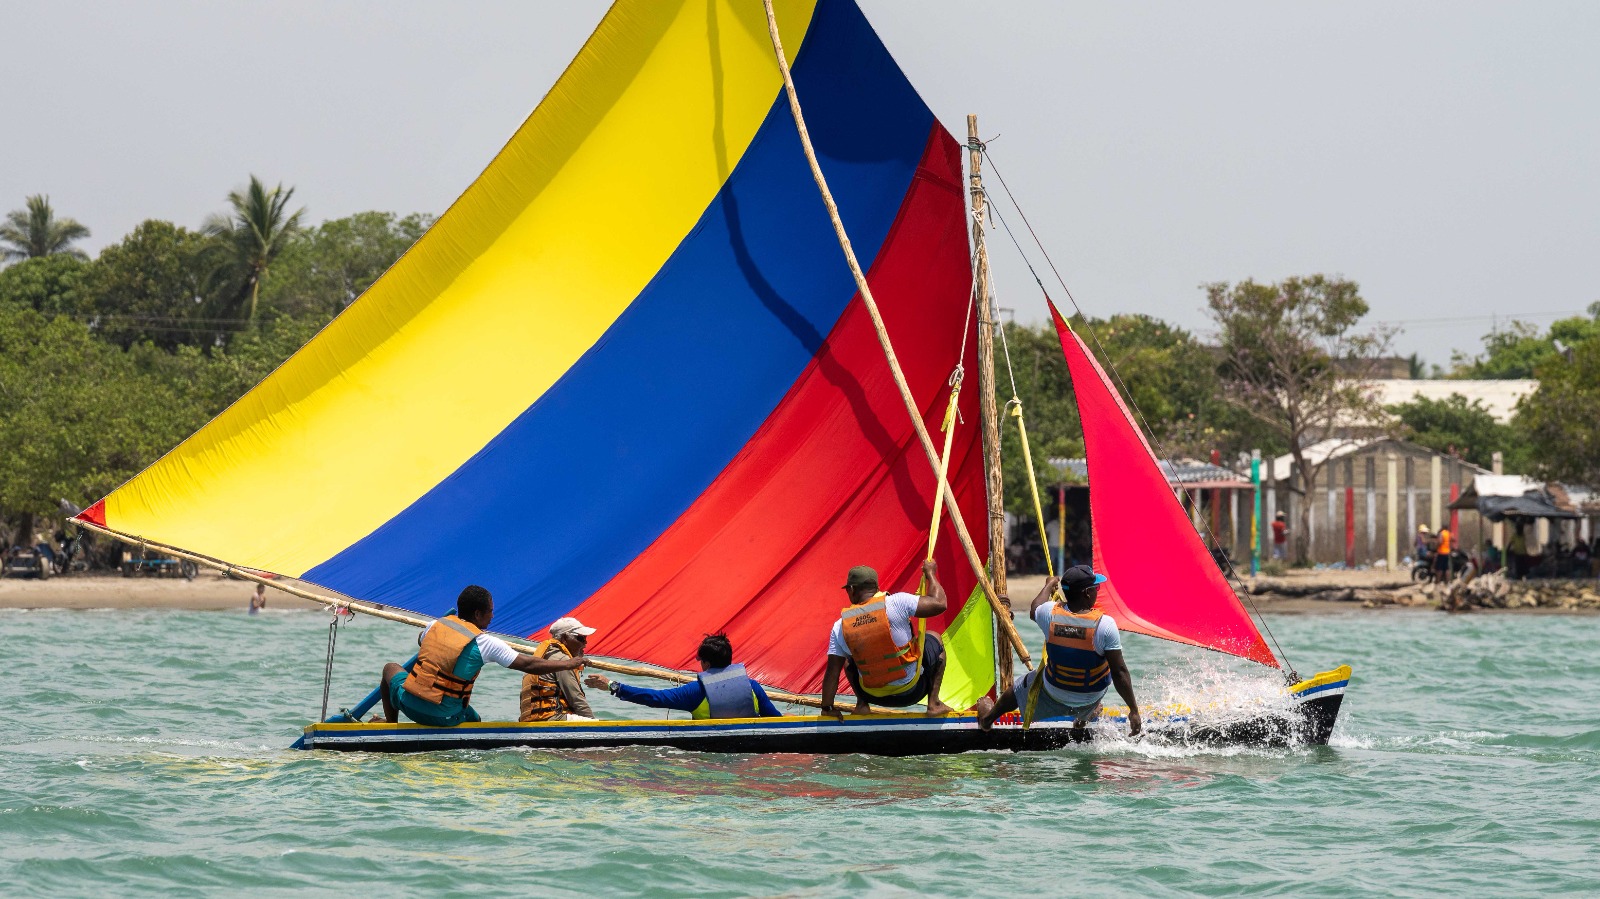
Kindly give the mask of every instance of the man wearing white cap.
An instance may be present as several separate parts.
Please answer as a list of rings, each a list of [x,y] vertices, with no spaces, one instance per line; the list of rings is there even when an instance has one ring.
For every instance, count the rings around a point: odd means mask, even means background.
[[[595,720],[578,677],[578,670],[525,676],[522,687],[519,720],[525,722],[564,720]],[[596,632],[594,628],[585,626],[575,617],[562,617],[549,626],[550,638],[539,644],[535,654],[537,658],[549,660],[583,659],[588,637]]]

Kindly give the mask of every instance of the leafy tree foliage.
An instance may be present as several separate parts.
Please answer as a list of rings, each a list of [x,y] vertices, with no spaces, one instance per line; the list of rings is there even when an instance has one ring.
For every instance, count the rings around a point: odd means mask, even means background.
[[[1571,360],[1560,357],[1541,364],[1536,372],[1540,381],[1538,389],[1520,403],[1513,425],[1526,430],[1532,472],[1546,478],[1588,485],[1600,484],[1600,335],[1571,346]]]
[[[275,264],[271,281],[263,288],[263,303],[277,314],[301,317],[331,318],[364,292],[433,224],[433,216],[417,213],[401,218],[392,213],[371,211],[321,223],[288,243]]]
[[[1311,445],[1334,436],[1344,421],[1374,418],[1378,410],[1360,384],[1373,378],[1377,362],[1387,349],[1389,335],[1380,331],[1360,331],[1358,325],[1369,309],[1354,281],[1319,274],[1266,285],[1247,280],[1236,284],[1217,283],[1206,286],[1209,312],[1220,332],[1222,396],[1281,437],[1293,457],[1294,489],[1303,492],[1327,462],[1313,463],[1304,453]],[[1309,560],[1310,503],[1301,503],[1295,550],[1297,564]]]
[[[84,276],[83,291],[92,299],[88,309],[96,316],[102,334],[124,348],[143,341],[168,350],[184,344],[205,346],[216,342],[220,333],[230,330],[228,321],[209,318],[207,314],[228,287],[222,248],[217,239],[157,219],[142,223],[120,242],[105,248]]]
[[[1417,444],[1446,453],[1454,454],[1484,468],[1491,467],[1493,453],[1502,451],[1508,464],[1522,456],[1518,429],[1497,423],[1491,413],[1477,399],[1470,402],[1460,394],[1453,394],[1442,400],[1431,400],[1421,396],[1409,402],[1388,407],[1388,411],[1399,420],[1404,436]]]
[[[87,312],[91,305],[81,283],[91,264],[79,257],[68,254],[57,254],[24,260],[0,270],[0,303],[25,307],[50,315],[79,315]]]
[[[1504,327],[1493,330],[1483,338],[1484,352],[1476,357],[1466,358],[1458,354],[1455,358],[1455,377],[1494,379],[1534,378],[1539,367],[1562,356],[1556,345],[1572,348],[1585,341],[1600,336],[1600,301],[1589,306],[1587,318],[1579,316],[1558,320],[1545,333],[1527,322],[1515,321]]]
[[[47,195],[34,195],[26,198],[25,208],[11,211],[0,226],[0,257],[8,260],[37,258],[58,254],[67,254],[83,258],[85,254],[71,245],[91,234],[87,227],[70,218],[57,219]]]

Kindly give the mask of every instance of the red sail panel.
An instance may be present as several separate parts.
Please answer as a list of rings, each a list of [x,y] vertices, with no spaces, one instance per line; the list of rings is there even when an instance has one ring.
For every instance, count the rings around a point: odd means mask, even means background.
[[[1051,308],[1069,370],[1083,427],[1090,492],[1094,568],[1109,577],[1099,594],[1098,607],[1115,618],[1122,630],[1212,649],[1278,668],[1277,661],[1256,626],[1214,562],[1162,472],[1147,441],[1100,365],[1052,303]]]

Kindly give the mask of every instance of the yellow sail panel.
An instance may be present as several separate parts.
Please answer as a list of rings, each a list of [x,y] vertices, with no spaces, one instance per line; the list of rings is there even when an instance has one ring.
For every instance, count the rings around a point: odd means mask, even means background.
[[[371,532],[462,465],[549,388],[603,334],[661,267],[718,193],[772,107],[780,87],[761,4],[728,0],[620,4],[611,10],[562,78],[481,176],[406,256],[321,334],[227,411],[104,501],[107,526],[256,568],[298,575]],[[778,3],[783,41],[799,46],[811,20],[814,2]]]

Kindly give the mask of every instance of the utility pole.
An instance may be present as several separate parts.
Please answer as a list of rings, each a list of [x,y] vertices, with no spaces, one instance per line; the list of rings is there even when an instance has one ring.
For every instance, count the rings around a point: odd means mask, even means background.
[[[977,342],[981,424],[983,439],[989,521],[989,568],[995,589],[1004,596],[1007,591],[1005,521],[998,409],[996,399],[994,343],[994,311],[990,296],[988,259],[983,224],[986,202],[981,179],[982,153],[979,141],[976,115],[968,115],[969,189],[972,214],[972,244],[977,264],[972,296],[977,308]],[[997,695],[1010,690],[1013,684],[1013,663],[1011,647],[1002,641],[997,641]]]

